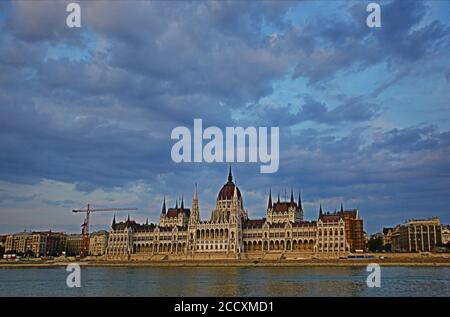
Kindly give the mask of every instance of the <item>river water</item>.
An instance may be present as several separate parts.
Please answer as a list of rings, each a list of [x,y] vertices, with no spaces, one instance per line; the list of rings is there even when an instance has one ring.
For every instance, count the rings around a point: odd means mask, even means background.
[[[62,268],[0,268],[0,296],[433,296],[450,296],[450,267],[381,267],[381,288],[369,288],[365,282],[369,273],[365,267],[210,267],[162,267],[94,267],[81,269],[81,288],[67,288],[66,277],[71,273]]]

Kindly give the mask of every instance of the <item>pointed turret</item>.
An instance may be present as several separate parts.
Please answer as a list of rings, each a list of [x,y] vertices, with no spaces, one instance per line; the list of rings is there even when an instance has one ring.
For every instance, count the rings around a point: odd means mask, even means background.
[[[271,188],[269,191],[268,209],[272,209],[273,205],[272,203]]]
[[[128,222],[130,222],[130,214],[128,213],[127,223]]]
[[[322,205],[320,202],[319,215],[319,219],[321,219],[323,215]]]
[[[175,209],[178,209],[178,199],[180,198],[177,198],[176,201]]]
[[[146,218],[146,222],[145,225],[148,225],[148,218]]]
[[[182,194],[181,201],[181,210],[184,210],[184,199]]]
[[[232,182],[233,180],[231,166],[230,164],[229,169],[228,182]]]
[[[291,191],[290,202],[290,206],[294,206],[295,203],[294,200],[293,188],[291,186]]]
[[[166,200],[164,195],[163,205],[162,206],[162,210],[161,212],[164,216],[166,213]]]
[[[237,186],[234,186],[233,196],[233,200],[234,198],[237,202],[238,199],[237,188]]]
[[[197,182],[195,185],[194,197],[193,200],[198,202],[198,197],[197,186]]]
[[[343,203],[341,203],[340,212],[343,213],[344,211],[343,207]]]
[[[197,184],[195,184],[194,197],[193,196],[192,211],[189,220],[190,224],[194,224],[199,222],[199,210],[198,199]]]
[[[277,203],[280,203],[280,194],[278,191],[278,194]]]
[[[298,209],[303,211],[302,203],[301,198],[301,193],[299,190],[298,203]]]
[[[114,215],[112,223],[112,227],[111,225],[112,229],[115,229],[116,223],[115,213]]]

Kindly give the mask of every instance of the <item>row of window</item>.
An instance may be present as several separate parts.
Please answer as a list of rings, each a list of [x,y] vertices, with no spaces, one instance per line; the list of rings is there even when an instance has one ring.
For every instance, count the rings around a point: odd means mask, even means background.
[[[196,248],[198,250],[226,250],[228,249],[228,245],[221,245],[223,244],[217,245],[218,244],[214,245],[197,245]],[[231,249],[234,249],[234,245],[231,245]]]
[[[333,231],[334,233],[334,235],[338,235],[340,232],[340,235],[343,235],[344,234],[344,230],[342,229],[341,228],[339,232],[338,229],[335,229],[334,231],[331,229],[328,230],[319,230],[319,235],[327,236],[328,235],[333,235]]]
[[[333,243],[335,244],[331,243],[323,243],[325,244],[319,243],[319,249],[324,248],[333,248],[333,247],[337,248],[341,247],[342,248],[344,247],[344,243]]]

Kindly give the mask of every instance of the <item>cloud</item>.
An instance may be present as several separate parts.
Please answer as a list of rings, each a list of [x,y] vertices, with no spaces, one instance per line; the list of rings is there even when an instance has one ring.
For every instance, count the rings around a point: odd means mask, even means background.
[[[437,19],[428,9],[433,3],[391,1],[382,3],[383,28],[372,31],[365,26],[365,4],[344,4],[344,11],[331,15],[318,15],[314,9],[324,9],[322,2],[246,2],[242,1],[178,2],[168,5],[158,1],[126,2],[91,1],[82,3],[82,31],[65,27],[65,2],[44,1],[31,5],[29,1],[15,1],[7,5],[0,22],[0,133],[1,217],[10,228],[18,228],[21,222],[42,226],[50,216],[62,228],[80,229],[65,214],[68,207],[94,201],[100,204],[137,204],[140,210],[136,217],[157,220],[162,197],[167,194],[172,204],[181,193],[190,201],[193,183],[200,183],[202,217],[208,217],[220,187],[226,180],[227,164],[174,164],[170,158],[170,131],[177,126],[192,127],[193,118],[202,118],[205,126],[281,126],[280,171],[274,175],[260,175],[255,164],[234,164],[235,175],[245,196],[245,205],[253,216],[263,216],[268,187],[280,192],[291,185],[303,190],[308,219],[314,219],[320,200],[329,209],[338,208],[341,200],[351,207],[359,207],[373,230],[379,223],[376,216],[402,221],[407,214],[436,213],[448,220],[449,133],[445,113],[438,112],[435,97],[443,98],[442,73],[449,82],[448,47],[448,23]],[[416,97],[427,83],[434,88],[427,98],[427,114],[415,112],[422,100]],[[416,103],[414,110],[404,111],[402,104]],[[416,79],[415,86],[409,86],[408,76]],[[441,71],[438,83],[432,75]],[[306,18],[296,20],[295,13]],[[367,88],[366,81],[374,84]]]
[[[382,28],[371,30],[365,24],[366,15],[364,3],[353,5],[349,8],[351,20],[339,18],[332,20],[324,21],[318,21],[307,27],[312,29],[314,34],[327,44],[318,47],[304,58],[298,61],[292,78],[305,77],[312,83],[327,81],[341,71],[360,71],[370,66],[386,62],[390,63],[390,70],[394,72],[401,65],[418,61],[439,50],[447,49],[449,41],[449,27],[441,22],[436,20],[424,23],[424,19],[427,11],[425,3],[417,1],[406,1],[401,0],[382,3]],[[446,45],[441,44],[446,41]]]
[[[241,115],[250,123],[261,122],[261,124],[281,126],[285,128],[304,122],[312,122],[330,125],[338,125],[352,122],[353,123],[364,122],[376,118],[379,114],[381,109],[377,104],[364,101],[363,99],[358,97],[354,98],[347,98],[343,97],[344,102],[333,108],[328,107],[325,103],[316,100],[308,94],[301,96],[304,101],[296,112],[293,105],[289,104],[285,106],[279,106],[254,104],[247,106]]]
[[[29,1],[25,0],[19,0],[12,3],[7,18],[7,27],[17,39],[32,42],[49,41],[53,42],[64,41],[78,44],[82,43],[81,33],[67,27],[66,20],[68,14],[66,11],[67,4],[72,2],[68,0],[58,1],[44,0],[39,2],[39,5],[29,5]]]

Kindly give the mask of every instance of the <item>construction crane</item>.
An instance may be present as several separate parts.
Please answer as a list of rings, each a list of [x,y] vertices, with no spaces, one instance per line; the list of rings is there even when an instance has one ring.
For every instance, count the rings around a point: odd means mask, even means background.
[[[88,255],[89,251],[89,244],[90,224],[91,220],[90,219],[90,215],[92,212],[115,211],[128,211],[137,210],[137,208],[100,208],[92,209],[90,208],[90,204],[88,204],[86,209],[76,209],[72,210],[72,212],[77,213],[86,213],[86,216],[82,225],[81,224],[82,230],[82,245],[81,256],[84,257]]]

